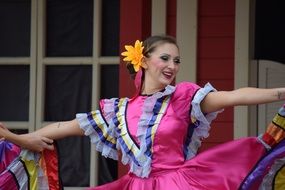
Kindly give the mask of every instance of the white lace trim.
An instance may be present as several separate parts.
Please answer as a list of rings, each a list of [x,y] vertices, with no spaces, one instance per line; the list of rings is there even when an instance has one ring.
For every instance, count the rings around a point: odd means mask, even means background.
[[[206,114],[202,113],[200,105],[201,101],[205,98],[206,95],[212,91],[216,91],[216,89],[209,83],[207,83],[204,87],[204,88],[199,89],[195,95],[193,100],[191,104],[192,104],[191,117],[194,117],[198,122],[197,121],[197,126],[194,130],[189,146],[187,148],[187,153],[186,158],[187,160],[192,158],[196,155],[198,150],[201,145],[201,140],[207,138],[209,135],[210,125],[212,121],[216,118],[218,113],[222,112],[223,110]]]

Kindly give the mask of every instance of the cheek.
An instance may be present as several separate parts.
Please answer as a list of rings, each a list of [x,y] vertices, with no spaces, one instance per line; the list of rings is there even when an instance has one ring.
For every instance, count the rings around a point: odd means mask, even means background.
[[[180,65],[176,65],[176,74],[180,69]]]
[[[161,62],[154,62],[153,64],[153,68],[156,70],[161,70],[165,67],[165,63]]]

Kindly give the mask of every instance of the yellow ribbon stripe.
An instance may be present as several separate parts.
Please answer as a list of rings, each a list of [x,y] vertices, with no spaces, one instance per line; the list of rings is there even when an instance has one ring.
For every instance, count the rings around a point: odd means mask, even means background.
[[[273,117],[273,122],[279,126],[280,127],[284,129],[285,131],[285,117],[280,116],[282,115],[276,114],[274,118]]]
[[[118,128],[119,128],[121,132],[121,136],[124,142],[127,146],[128,148],[133,154],[136,158],[139,154],[139,150],[137,146],[133,143],[133,141],[129,135],[127,130],[124,116],[126,103],[127,103],[127,99],[125,98],[121,98],[118,104],[119,110],[117,114],[117,118],[119,122],[119,124]]]
[[[285,167],[283,167],[283,168],[279,170],[275,177],[274,184],[274,186],[273,184],[275,190],[284,190],[285,188],[285,182],[284,184],[285,178]]]
[[[29,182],[30,190],[38,190],[38,180],[37,176],[38,178],[37,168],[36,164],[34,160],[26,161],[28,160],[23,160],[27,169],[29,176]]]
[[[163,116],[168,104],[170,97],[167,97],[163,102],[161,108],[155,121],[156,124],[152,127],[151,135],[152,143],[154,142],[154,137],[159,124],[162,117]]]
[[[92,113],[92,117],[96,123],[98,127],[101,130],[104,137],[106,139],[110,142],[114,144],[116,144],[116,140],[108,134],[107,129],[107,127],[105,123],[103,118],[102,118],[101,114],[96,113],[98,112],[92,111],[94,112],[90,112]]]

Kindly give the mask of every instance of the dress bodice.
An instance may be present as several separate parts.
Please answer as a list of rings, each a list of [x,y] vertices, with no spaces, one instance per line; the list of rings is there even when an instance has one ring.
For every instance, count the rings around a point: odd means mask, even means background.
[[[153,150],[152,155],[152,162],[151,166],[153,169],[158,168],[167,168],[169,169],[178,167],[185,162],[185,157],[183,151],[183,147],[187,134],[188,127],[190,123],[190,119],[189,114],[191,105],[189,101],[187,106],[184,111],[175,109],[181,106],[177,101],[173,95],[169,102],[162,118],[156,131],[154,135],[154,139],[152,147]],[[128,103],[126,113],[126,117],[128,130],[132,138],[139,146],[140,142],[137,136],[138,124],[141,117],[143,113],[144,103],[146,99],[151,98],[148,96],[139,96],[134,99]],[[167,152],[170,156],[166,156],[165,153]],[[184,101],[187,102],[187,100]]]
[[[100,101],[100,109],[86,114],[77,114],[77,118],[81,127],[90,138],[92,143],[96,144],[96,149],[101,152],[103,156],[118,159],[117,149],[122,152],[122,164],[130,164],[130,171],[141,177],[147,177],[151,172],[157,169],[173,169],[180,166],[187,160],[195,156],[198,149],[201,143],[201,139],[207,137],[211,121],[216,117],[217,113],[210,113],[205,115],[201,112],[200,103],[207,94],[215,89],[209,84],[202,88],[195,84],[186,82],[173,86],[167,85],[165,89],[150,96],[137,96],[131,99],[125,98],[121,98],[105,99]]]

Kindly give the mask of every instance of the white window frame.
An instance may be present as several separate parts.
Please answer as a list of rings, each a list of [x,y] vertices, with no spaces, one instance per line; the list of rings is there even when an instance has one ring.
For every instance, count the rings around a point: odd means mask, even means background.
[[[285,65],[281,63],[275,61],[267,60],[257,60],[258,64],[258,83],[260,88],[278,88],[285,85],[285,74],[284,76],[285,70]],[[284,103],[285,102],[281,100],[277,102],[276,102],[258,105],[258,134],[261,134],[265,132],[267,127],[269,123],[271,123],[272,119],[280,108]]]
[[[177,16],[176,25],[177,23],[176,30],[177,28],[176,36],[177,42],[180,48],[180,53],[182,64],[180,65],[180,69],[177,75],[176,80],[177,82],[186,81],[190,81],[195,83],[197,80],[197,28],[198,0],[177,0]]]
[[[38,36],[37,45],[38,49],[37,60],[37,84],[36,111],[36,124],[37,128],[47,125],[48,123],[43,121],[44,99],[44,88],[45,80],[44,82],[45,66],[48,65],[92,65],[92,92],[91,109],[94,110],[98,108],[98,104],[100,96],[100,65],[119,65],[120,60],[118,56],[106,56],[102,57],[100,56],[101,48],[101,26],[102,20],[101,16],[102,8],[102,0],[93,0],[93,14],[93,24],[93,48],[92,57],[45,57],[44,53],[45,52],[45,30],[45,20],[46,0],[39,0],[38,3]],[[98,183],[98,154],[95,150],[95,146],[91,144],[90,157],[90,186],[96,186]],[[65,187],[66,190],[79,189],[83,189],[86,187]]]
[[[36,81],[36,29],[36,5],[37,1],[36,0],[32,0],[31,3],[31,24],[30,45],[30,56],[28,57],[0,57],[0,65],[28,65],[30,69],[29,74],[30,79],[29,90],[29,109],[28,113],[29,113],[28,121],[3,121],[4,124],[10,128],[8,129],[17,129],[33,131],[34,130],[35,122],[35,102],[32,100],[35,100],[36,94],[35,96],[36,90],[35,91]]]
[[[92,56],[88,57],[46,57],[44,52],[45,52],[46,43],[45,39],[46,33],[46,10],[46,0],[31,0],[31,30],[30,37],[30,57],[0,57],[0,65],[30,65],[30,78],[29,101],[29,120],[25,122],[11,121],[2,121],[5,125],[9,126],[9,129],[28,129],[29,132],[36,130],[50,123],[48,122],[44,122],[45,78],[45,67],[48,65],[92,65],[92,92],[91,109],[93,110],[97,109],[100,96],[100,69],[101,65],[119,65],[119,56],[106,56],[102,57],[100,56],[101,48],[101,24],[102,0],[93,0],[94,4],[93,15],[94,22],[93,29],[93,49]],[[91,143],[90,162],[90,186],[96,186],[98,183],[98,156],[94,146]],[[65,187],[66,190],[80,189],[84,189],[87,187]]]

